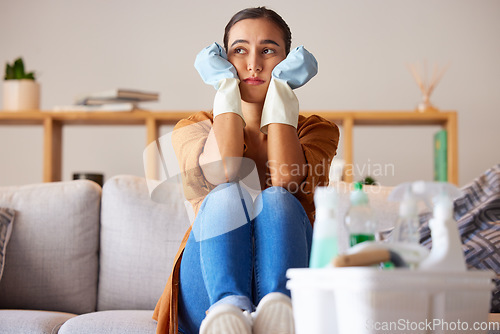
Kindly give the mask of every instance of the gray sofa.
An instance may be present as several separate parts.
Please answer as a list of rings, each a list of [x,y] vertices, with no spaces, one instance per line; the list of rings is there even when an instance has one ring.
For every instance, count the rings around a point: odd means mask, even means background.
[[[5,266],[0,282],[0,333],[155,333],[156,323],[152,318],[153,309],[166,283],[172,263],[181,239],[189,224],[180,185],[173,183],[169,184],[164,204],[155,203],[150,199],[145,179],[133,176],[118,176],[107,181],[102,190],[98,185],[90,181],[83,180],[12,187],[0,187],[0,208],[9,208],[15,210],[12,233],[6,249]]]
[[[0,333],[155,333],[156,324],[152,317],[152,312],[167,280],[178,246],[189,224],[189,219],[180,183],[162,183],[161,204],[151,200],[145,178],[123,175],[114,177],[107,181],[102,189],[95,183],[83,180],[0,188],[0,207],[15,209],[12,234],[6,250],[5,269],[0,282]],[[394,221],[397,211],[393,204],[384,203],[387,190],[369,194],[375,206],[387,205],[391,210],[377,210],[393,216],[387,219],[378,218],[382,221]],[[347,210],[348,200],[348,194],[342,198],[342,209]],[[342,185],[347,193],[348,186]]]
[[[123,175],[114,177],[107,181],[102,190],[96,183],[83,180],[10,187],[0,187],[0,208],[13,209],[15,213],[11,236],[6,248],[5,266],[0,282],[0,333],[139,333],[155,333],[156,323],[152,318],[153,310],[168,278],[172,263],[180,242],[189,224],[189,218],[180,183],[162,183],[161,203],[151,201],[145,178]],[[385,201],[391,187],[374,187],[367,190],[380,229],[391,227],[397,219],[398,203]],[[341,183],[336,185],[341,194],[339,214],[342,218],[349,205],[349,185]],[[345,232],[340,229],[340,249],[348,247]]]

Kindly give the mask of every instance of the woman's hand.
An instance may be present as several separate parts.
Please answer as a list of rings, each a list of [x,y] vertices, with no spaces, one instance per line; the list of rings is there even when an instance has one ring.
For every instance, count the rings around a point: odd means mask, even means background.
[[[231,78],[238,79],[237,71],[231,63],[227,59],[227,55],[223,48],[219,44],[214,42],[214,43],[200,51],[195,60],[195,66],[204,82],[207,84],[214,86],[215,89],[219,89],[220,83],[222,80]]]
[[[287,57],[273,69],[271,81],[269,86],[264,104],[261,120],[261,131],[267,134],[267,128],[269,124],[274,123],[287,124],[297,128],[299,109],[299,103],[292,89],[300,87],[306,83],[317,74],[318,66],[316,58],[301,45],[290,52]]]
[[[308,168],[302,148],[296,130],[299,111],[298,101],[292,90],[301,86],[308,82],[317,72],[318,67],[316,58],[303,47],[303,45],[291,51],[287,57],[273,69],[271,82],[268,89],[261,119],[261,131],[268,134],[268,164],[272,186],[281,186],[290,190],[298,189],[308,173]]]
[[[293,89],[299,88],[308,82],[313,77],[318,73],[318,64],[314,56],[301,45],[290,52],[285,60],[281,62],[273,69],[272,74],[274,78],[285,82]]]
[[[216,43],[213,43],[198,54],[195,61],[195,66],[205,83],[212,85],[217,91],[214,101],[213,111],[214,119],[213,125],[206,142],[202,153],[199,158],[199,163],[208,182],[216,185],[234,180],[239,171],[240,165],[240,158],[243,154],[243,128],[245,124],[241,107],[241,98],[239,88],[239,80],[236,69],[227,59],[227,55],[222,47]]]
[[[217,91],[214,101],[213,110],[214,118],[221,114],[228,113],[234,113],[238,115],[244,120],[241,108],[241,97],[239,89],[239,80],[237,72],[233,65],[227,59],[226,51],[217,43],[214,43],[203,49],[197,56],[194,64],[204,82],[215,87]]]

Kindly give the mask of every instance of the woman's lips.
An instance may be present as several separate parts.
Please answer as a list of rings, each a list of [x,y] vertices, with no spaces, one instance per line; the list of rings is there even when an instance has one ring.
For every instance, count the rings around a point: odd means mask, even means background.
[[[246,84],[253,85],[260,85],[264,83],[265,81],[261,79],[254,77],[250,77],[243,80]]]

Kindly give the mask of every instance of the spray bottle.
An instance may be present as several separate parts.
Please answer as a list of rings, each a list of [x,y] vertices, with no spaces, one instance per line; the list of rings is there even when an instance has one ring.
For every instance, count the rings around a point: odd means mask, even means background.
[[[399,253],[406,261],[410,269],[416,269],[423,260],[428,257],[429,253],[428,249],[419,244],[420,234],[419,228],[420,224],[418,213],[418,205],[419,201],[423,201],[427,204],[428,202],[426,197],[422,195],[422,181],[413,182],[409,182],[398,185],[388,196],[388,200],[400,202],[398,219],[394,229],[391,234],[390,239],[389,248]],[[417,188],[418,195],[414,189]]]
[[[317,187],[315,190],[314,198],[316,213],[313,234],[310,263],[310,268],[322,268],[328,266],[333,258],[338,255],[337,219],[338,195],[335,189],[330,187]]]
[[[429,226],[431,230],[432,246],[429,256],[420,263],[419,269],[431,271],[459,271],[463,272],[467,270],[466,264],[462,248],[462,244],[458,229],[457,223],[454,218],[454,211],[453,200],[461,194],[460,190],[455,186],[448,183],[440,182],[420,182],[413,185],[413,192],[432,199],[434,204],[433,213],[433,218],[429,220]]]
[[[345,218],[345,224],[349,234],[349,241],[351,247],[362,242],[375,240],[375,226],[367,194],[363,190],[363,185],[358,182],[354,184],[354,189],[350,195],[350,206]]]
[[[389,201],[396,201],[400,202],[398,219],[390,238],[391,243],[398,243],[419,244],[419,230],[418,203],[420,196],[415,195],[412,189],[413,183],[404,183],[396,187],[390,194],[388,198]]]

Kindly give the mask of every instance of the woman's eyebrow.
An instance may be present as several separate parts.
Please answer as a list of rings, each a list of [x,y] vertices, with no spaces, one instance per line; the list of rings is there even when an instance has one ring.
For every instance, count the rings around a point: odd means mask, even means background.
[[[273,44],[279,47],[280,45],[276,42],[273,40],[263,40],[259,43],[262,44]]]
[[[260,41],[260,44],[273,44],[279,47],[280,45],[276,42],[274,40],[266,39],[268,40],[264,40]],[[242,39],[237,39],[239,40],[235,40],[231,45],[231,47],[237,44],[242,43],[248,44],[250,43],[246,40]]]
[[[248,44],[250,43],[246,40],[240,39],[236,40],[230,45],[233,46],[240,43],[244,43]]]

